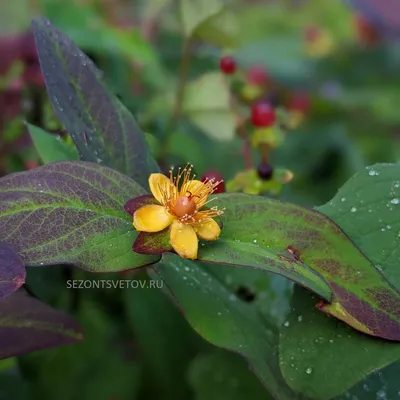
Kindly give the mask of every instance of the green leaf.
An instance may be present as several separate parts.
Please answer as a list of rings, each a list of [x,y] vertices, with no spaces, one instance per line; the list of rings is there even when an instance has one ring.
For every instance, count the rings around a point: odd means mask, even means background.
[[[205,0],[200,2],[196,0],[180,0],[179,5],[179,9],[181,21],[183,29],[185,36],[189,37],[193,35],[198,27],[207,20],[211,17],[215,16],[223,10],[224,6],[224,0]]]
[[[319,208],[319,210],[339,224],[344,231],[375,265],[378,269],[393,286],[400,290],[400,271],[399,267],[400,251],[400,237],[399,233],[400,217],[400,164],[376,164],[356,174],[347,182],[342,187],[331,201]]]
[[[295,205],[252,195],[236,194],[218,195],[218,207],[227,209],[221,218],[224,225],[221,236],[217,242],[208,244],[200,248],[198,260],[202,261],[260,268],[280,274],[312,290],[332,304],[323,303],[317,305],[321,310],[343,320],[354,328],[369,334],[393,340],[400,340],[400,318],[395,306],[400,300],[400,295],[384,278],[374,266],[349,239],[336,224],[319,212]],[[386,301],[381,301],[378,297],[384,297]],[[331,290],[334,296],[330,300]]]
[[[130,197],[142,194],[144,190],[131,179],[114,170],[88,162],[75,161],[54,163],[25,172],[8,175],[0,180],[0,239],[12,245],[27,265],[53,265],[59,263],[73,264],[84,269],[99,272],[119,271],[145,265],[154,262],[158,258],[139,255],[130,251],[137,234],[133,229],[131,217],[124,211],[124,204]]]
[[[42,129],[36,126],[29,124],[27,126],[35,147],[43,163],[46,164],[54,162],[61,161],[78,160],[78,155],[76,149],[68,145],[55,136],[50,134]]]
[[[276,328],[253,307],[245,302],[239,300],[229,288],[219,279],[213,275],[213,271],[217,271],[221,266],[210,265],[206,267],[197,262],[182,259],[172,254],[164,254],[161,261],[153,266],[154,271],[162,278],[170,291],[169,293],[175,300],[193,329],[213,345],[225,348],[242,355],[246,358],[261,381],[268,389],[270,393],[281,400],[295,400],[300,398],[287,387],[280,373],[276,348],[278,339]]]
[[[102,163],[129,175],[144,187],[148,187],[147,180],[150,173],[159,171],[159,167],[151,155],[144,136],[136,124],[135,120],[123,104],[114,96],[109,93],[100,78],[100,73],[93,63],[70,39],[44,19],[36,19],[32,24],[41,68],[52,105],[60,121],[70,134],[76,146],[81,160]]]
[[[341,322],[326,316],[314,309],[315,297],[301,288],[296,287],[292,300],[292,309],[281,330],[279,344],[280,365],[283,376],[290,387],[311,399],[320,400],[329,400],[345,392],[372,372],[382,368],[400,358],[400,345],[387,341],[380,340],[358,333]],[[367,400],[367,393],[360,398]],[[376,398],[374,393],[371,400]]]
[[[183,111],[193,124],[197,126],[213,139],[224,141],[229,141],[235,136],[236,119],[230,107],[230,92],[229,85],[222,74],[216,72],[212,72],[204,75],[187,85],[185,91],[185,95],[183,105]]]
[[[225,400],[242,400],[246,398],[253,400],[270,400],[274,399],[265,391],[265,389],[256,378],[249,370],[245,362],[236,355],[222,351],[206,354],[202,354],[195,358],[192,363],[188,372],[189,380],[195,393],[195,400],[220,400],[222,392]]]
[[[164,294],[158,289],[164,287],[164,282],[160,278],[156,281],[134,276],[144,283],[146,287],[133,290],[126,290],[122,293],[125,304],[126,320],[132,331],[136,342],[140,349],[140,353],[146,367],[145,376],[148,382],[156,381],[158,385],[151,385],[151,393],[146,394],[147,398],[154,398],[173,399],[189,397],[189,389],[182,381],[178,386],[175,381],[181,378],[185,373],[189,363],[198,348],[200,339],[190,327],[171,302],[166,301]]]
[[[227,48],[233,48],[238,44],[239,34],[239,27],[237,19],[233,11],[226,6],[221,9],[221,11],[211,16],[198,26],[194,33],[194,36],[215,46],[219,46]]]

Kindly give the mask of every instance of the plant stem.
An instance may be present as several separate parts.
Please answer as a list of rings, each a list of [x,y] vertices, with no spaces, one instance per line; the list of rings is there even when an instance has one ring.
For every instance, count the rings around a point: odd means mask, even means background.
[[[269,162],[269,158],[271,147],[270,145],[266,144],[262,144],[260,147],[260,148],[262,163],[266,164]]]
[[[166,136],[161,150],[160,158],[162,161],[165,156],[168,149],[168,143],[171,136],[177,128],[182,112],[184,98],[185,88],[186,83],[189,69],[190,61],[190,50],[191,40],[190,38],[186,38],[183,45],[183,49],[180,67],[179,77],[178,84],[174,106],[171,118],[167,126],[166,131]]]

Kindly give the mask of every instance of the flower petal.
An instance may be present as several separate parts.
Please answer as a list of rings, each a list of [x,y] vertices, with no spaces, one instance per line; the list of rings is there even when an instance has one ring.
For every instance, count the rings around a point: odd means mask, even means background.
[[[160,204],[163,204],[164,197],[163,193],[166,193],[168,197],[171,193],[171,192],[175,190],[175,186],[172,185],[168,177],[162,174],[158,173],[154,173],[150,175],[149,180],[148,180],[151,192],[156,199]]]
[[[199,209],[200,209],[204,206],[207,201],[209,193],[205,184],[202,182],[198,180],[193,180],[189,181],[186,187],[186,192],[190,192],[193,196],[197,196],[199,197],[194,197],[194,201],[195,201],[198,208]],[[186,196],[186,193],[181,194]]]
[[[173,222],[174,218],[172,215],[168,214],[164,207],[159,205],[147,205],[140,208],[134,213],[133,220],[133,225],[137,231],[152,232],[158,232],[166,228]]]
[[[174,249],[178,254],[181,258],[195,259],[197,258],[198,248],[198,239],[196,233],[194,229],[191,225],[183,224],[176,220],[175,220],[171,226],[170,239],[171,244]]]
[[[217,240],[221,232],[221,230],[218,224],[214,219],[210,218],[209,218],[203,222],[199,225],[195,226],[195,229],[199,237],[205,240],[212,241],[213,241]]]

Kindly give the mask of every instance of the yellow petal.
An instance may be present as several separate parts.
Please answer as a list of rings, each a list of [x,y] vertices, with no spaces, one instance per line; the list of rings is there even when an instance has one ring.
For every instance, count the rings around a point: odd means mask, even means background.
[[[171,227],[170,238],[170,242],[172,246],[179,256],[183,258],[193,259],[197,259],[198,247],[198,239],[194,228],[190,225],[183,224],[176,220],[175,220]]]
[[[195,226],[195,229],[199,237],[205,240],[212,241],[217,240],[220,234],[221,230],[217,222],[211,218],[209,218],[206,220],[200,225]]]
[[[151,192],[155,198],[159,203],[163,204],[164,197],[164,193],[166,193],[167,197],[175,190],[175,186],[171,185],[170,179],[166,176],[162,174],[158,173],[152,173],[149,178],[149,184]]]
[[[173,222],[174,218],[172,215],[168,214],[164,207],[160,205],[148,205],[140,208],[134,213],[133,220],[133,225],[137,231],[152,232],[158,232],[166,228]]]
[[[192,180],[190,181],[189,181],[186,187],[186,192],[190,192],[194,196],[194,201],[196,202],[198,209],[202,208],[207,201],[208,197],[210,193],[207,189],[206,185],[202,182],[198,180]],[[186,193],[182,193],[182,195],[186,195]]]

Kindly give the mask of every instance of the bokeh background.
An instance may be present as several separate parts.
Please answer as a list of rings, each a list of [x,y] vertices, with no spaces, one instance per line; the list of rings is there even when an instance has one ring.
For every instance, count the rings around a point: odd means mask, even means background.
[[[39,126],[66,142],[70,140],[54,116],[46,93],[29,27],[33,16],[44,16],[74,40],[77,45],[95,61],[111,89],[133,113],[142,129],[151,135],[152,150],[163,167],[193,163],[198,176],[217,171],[231,187],[255,193],[264,185],[255,173],[265,157],[257,141],[251,140],[257,132],[249,119],[252,105],[261,98],[276,106],[282,122],[279,144],[268,148],[268,165],[294,174],[292,179],[279,186],[265,186],[267,194],[311,207],[326,203],[355,172],[376,162],[400,162],[400,74],[400,4],[395,0],[357,0],[351,1],[313,0],[233,0],[223,12],[199,29],[189,42],[185,37],[184,13],[181,2],[170,0],[13,0],[0,3],[0,175],[37,167],[42,161],[23,122]],[[28,283],[35,295],[54,307],[65,310],[81,322],[86,332],[85,342],[73,346],[48,350],[0,362],[0,399],[120,400],[131,399],[267,399],[265,391],[238,356],[216,349],[198,336],[161,292],[155,289],[115,290],[67,290],[65,280],[87,278],[84,272],[62,267],[28,271]],[[264,71],[267,81],[260,92],[254,91],[248,71],[255,67]],[[235,77],[227,76],[220,71],[220,59],[228,54],[236,63]],[[177,112],[174,100],[181,85],[190,90]],[[211,0],[183,0],[197,5],[201,13],[216,5]],[[267,301],[278,317],[283,311],[271,296]],[[243,289],[242,298],[252,302],[252,294]],[[135,273],[135,279],[148,279],[144,272]],[[286,286],[279,278],[275,283],[284,290]]]

